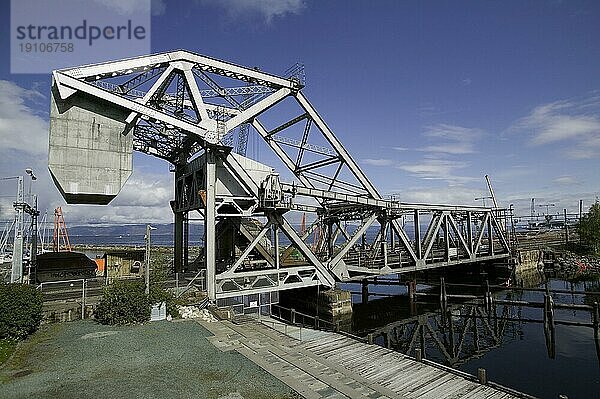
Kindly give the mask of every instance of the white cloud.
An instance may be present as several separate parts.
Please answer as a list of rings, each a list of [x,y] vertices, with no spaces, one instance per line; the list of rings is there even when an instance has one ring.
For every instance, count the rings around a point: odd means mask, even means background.
[[[578,180],[573,176],[568,175],[564,175],[558,177],[553,180],[555,184],[566,185],[570,185],[579,184]]]
[[[387,159],[382,158],[380,159],[363,159],[361,163],[372,166],[390,166],[394,164],[394,161]]]
[[[140,207],[168,206],[169,202],[174,196],[173,192],[172,175],[166,173],[163,175],[145,175],[142,173],[136,173],[126,184],[119,196],[114,200],[113,205],[127,207],[142,206]]]
[[[157,16],[162,15],[165,13],[166,9],[166,5],[165,0],[152,0],[151,3],[151,9],[152,15]]]
[[[531,113],[513,125],[510,130],[514,132],[523,132],[531,136],[530,141],[532,145],[539,146],[562,142],[567,146],[565,153],[569,157],[579,159],[592,158],[600,155],[600,97],[592,96],[584,99],[565,101],[559,101],[541,105],[533,109]]]
[[[453,169],[466,167],[466,164],[462,162],[444,160],[428,159],[420,163],[414,164],[404,164],[398,167],[401,169],[412,173],[429,176],[433,177],[444,176],[448,175],[451,171]]]
[[[426,159],[418,163],[411,164],[405,163],[398,166],[399,169],[409,172],[415,177],[421,178],[427,180],[443,180],[454,183],[462,183],[477,180],[476,178],[463,176],[458,176],[454,174],[455,170],[465,168],[469,165],[466,162],[437,159]]]
[[[492,171],[493,175],[492,176],[495,183],[513,184],[513,182],[518,181],[525,179],[529,180],[537,171],[529,165],[522,164],[518,164],[510,165],[507,162],[504,167]]]
[[[53,183],[48,170],[48,121],[35,110],[49,108],[47,98],[37,90],[22,87],[13,82],[0,80],[0,177],[15,176],[24,176],[24,189],[26,197],[31,186],[32,194],[37,194],[39,199],[39,208],[43,214],[47,210],[51,221],[54,208],[62,205],[67,223],[74,224],[97,222],[106,223],[168,223],[172,221],[172,212],[168,203],[174,197],[173,192],[172,174],[168,173],[164,162],[157,159],[144,162],[152,170],[165,170],[164,174],[152,173],[143,168],[134,168],[134,172],[122,191],[112,203],[106,206],[66,205]],[[0,180],[0,221],[12,220],[15,216],[12,204],[16,195],[16,180]],[[38,179],[32,184],[24,172],[26,168],[32,168]]]
[[[481,190],[467,187],[460,185],[450,186],[434,188],[430,187],[422,188],[414,188],[406,190],[399,190],[399,200],[403,202],[414,203],[445,204],[457,205],[480,206],[482,202],[476,202],[475,197],[481,197]]]
[[[121,15],[131,15],[143,12],[148,12],[152,6],[153,14],[155,8],[164,12],[164,3],[160,0],[92,0],[96,3],[102,5],[111,10],[112,10]]]
[[[19,86],[12,82],[4,80],[0,80],[0,156],[4,157],[8,156],[8,152],[16,150],[31,155],[40,155],[46,153],[48,142],[48,122],[41,117],[29,104],[41,100],[45,103],[47,102],[45,96],[35,89],[27,89]],[[49,107],[44,104],[44,108]]]
[[[436,125],[428,126],[423,134],[432,144],[418,149],[419,151],[450,154],[457,155],[475,153],[474,143],[484,134],[482,130],[474,128],[468,128],[454,125],[444,124],[438,124]]]
[[[108,206],[84,205],[62,205],[65,217],[77,224],[88,223],[124,224],[141,223],[170,223],[173,219],[169,201],[174,197],[173,192],[172,175],[168,173],[161,175],[144,173],[135,169],[133,174],[117,197]]]
[[[305,9],[306,5],[305,0],[216,0],[198,0],[204,4],[216,5],[226,10],[229,15],[236,18],[253,14],[257,14],[264,18],[267,23],[271,22],[274,18],[281,17],[291,14],[299,14]]]
[[[14,212],[13,203],[16,199],[16,195],[11,195],[7,193],[0,197],[0,221],[5,222],[0,225],[4,232],[5,225],[3,224],[14,219]]]
[[[45,209],[48,203],[57,199],[57,192],[52,183],[47,168],[48,126],[48,121],[36,110],[41,109],[45,112],[49,108],[48,99],[35,88],[28,88],[22,87],[11,81],[0,80],[0,177],[17,176],[24,176],[24,192],[26,196],[32,187],[32,193],[39,194],[40,209]],[[0,217],[2,221],[14,219],[14,210],[11,202],[16,198],[17,180],[0,180],[0,196],[4,199],[8,198],[10,202],[2,201],[0,212]],[[32,168],[38,179],[32,184],[29,178],[25,173],[25,168]]]

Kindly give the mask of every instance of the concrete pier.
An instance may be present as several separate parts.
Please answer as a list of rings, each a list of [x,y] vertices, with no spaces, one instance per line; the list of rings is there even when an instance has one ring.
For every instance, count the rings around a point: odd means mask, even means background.
[[[287,308],[292,308],[307,313],[317,315],[322,318],[331,320],[346,317],[352,314],[352,296],[351,292],[336,288],[327,290],[321,290],[314,287],[299,289],[291,291],[284,291],[280,293],[280,303]]]
[[[533,249],[531,250],[521,250],[518,252],[516,266],[516,272],[526,272],[532,270],[537,270],[543,266],[543,251],[538,249]]]

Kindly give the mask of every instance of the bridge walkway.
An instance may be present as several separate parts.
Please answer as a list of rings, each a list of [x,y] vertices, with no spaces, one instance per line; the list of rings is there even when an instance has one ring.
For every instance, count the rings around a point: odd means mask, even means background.
[[[258,321],[253,320],[237,324],[227,321],[212,323],[197,321],[215,335],[208,340],[222,351],[236,350],[308,399],[329,398],[426,398],[447,399],[458,398],[507,399],[519,397],[487,385],[483,385],[447,371],[419,362],[400,353],[375,345],[365,344],[339,334],[327,332],[311,332],[303,328],[302,340],[287,335]],[[299,334],[292,329],[288,331],[291,335]]]

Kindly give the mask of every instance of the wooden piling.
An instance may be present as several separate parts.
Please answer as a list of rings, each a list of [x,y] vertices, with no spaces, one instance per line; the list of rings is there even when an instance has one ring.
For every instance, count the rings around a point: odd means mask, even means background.
[[[384,343],[384,347],[390,349],[391,347],[391,343],[389,337],[387,333],[382,333],[382,335]]]
[[[594,308],[593,313],[593,319],[594,337],[597,355],[597,356],[600,361],[600,313],[599,306],[598,302],[594,302],[593,307]]]
[[[440,305],[443,310],[447,309],[448,300],[447,295],[445,282],[444,277],[440,277]]]
[[[425,342],[425,329],[424,325],[421,325],[420,328],[420,332],[419,336],[420,344],[421,355],[424,359],[426,357]]]
[[[487,384],[487,380],[486,369],[482,368],[478,368],[478,379],[481,384]]]
[[[546,344],[549,358],[554,359],[555,357],[555,330],[554,311],[553,300],[550,294],[544,294],[544,331],[546,340]]]
[[[546,323],[552,328],[554,328],[554,304],[552,296],[548,294],[544,294],[544,321],[546,325]]]
[[[416,282],[415,280],[411,280],[406,283],[409,297],[410,300],[414,300],[415,299],[416,287]]]
[[[363,279],[361,283],[362,285],[361,289],[362,287],[361,294],[362,292],[361,299],[362,303],[364,304],[368,302],[369,293],[368,286],[368,280],[364,279]]]
[[[484,305],[487,312],[488,310],[488,314],[491,309],[491,305],[490,300],[491,294],[490,290],[489,281],[490,280],[486,279],[486,291],[484,294]]]

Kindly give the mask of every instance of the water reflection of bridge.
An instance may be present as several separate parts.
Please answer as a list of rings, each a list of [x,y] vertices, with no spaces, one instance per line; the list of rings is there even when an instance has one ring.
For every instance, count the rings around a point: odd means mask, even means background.
[[[554,359],[556,355],[556,346],[555,325],[560,325],[593,328],[596,353],[600,362],[600,317],[597,301],[592,306],[584,304],[555,303],[550,294],[566,294],[568,290],[549,290],[544,296],[544,302],[522,301],[523,294],[522,290],[543,291],[535,288],[517,288],[517,293],[508,292],[505,299],[492,298],[488,292],[489,300],[475,299],[453,304],[446,302],[450,296],[436,309],[417,314],[416,303],[409,300],[410,312],[411,316],[379,327],[370,334],[370,338],[383,346],[411,355],[427,357],[431,357],[438,361],[443,361],[456,368],[472,359],[480,357],[490,350],[500,347],[507,340],[522,336],[526,323],[537,323],[542,324],[549,358]],[[555,318],[554,309],[590,312],[591,323],[580,320],[560,320]],[[543,319],[531,318],[528,311],[523,313],[526,308],[542,310]],[[571,295],[580,295],[589,293],[571,291]],[[471,295],[453,295],[452,297],[466,297]],[[373,306],[375,301],[368,305]]]
[[[384,346],[408,354],[415,354],[416,349],[420,349],[421,353],[424,357],[430,356],[443,358],[450,366],[457,366],[482,355],[492,349],[500,346],[507,332],[514,336],[521,333],[519,323],[510,323],[513,318],[511,306],[505,305],[496,305],[488,309],[476,304],[450,305],[445,311],[441,309],[394,322],[378,329],[373,334],[373,339],[377,341]]]

